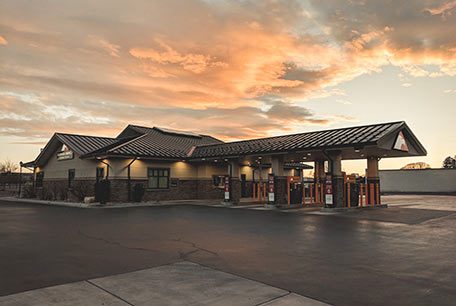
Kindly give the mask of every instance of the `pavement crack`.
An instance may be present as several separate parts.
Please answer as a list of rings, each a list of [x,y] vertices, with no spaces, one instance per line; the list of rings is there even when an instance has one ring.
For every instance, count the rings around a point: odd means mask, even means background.
[[[115,294],[104,288],[89,280],[86,280],[86,282],[95,287],[107,293],[124,302],[129,305],[134,306],[134,305],[130,303],[126,300]]]
[[[154,252],[154,250],[145,248],[133,247],[129,247],[118,242],[111,241],[107,239],[100,237],[91,236],[78,230],[78,234],[88,239],[100,241],[104,242],[107,244],[115,245],[116,246],[125,249],[132,250],[145,251],[150,252]]]
[[[286,292],[288,293],[275,297],[270,299],[259,303],[253,306],[257,306],[264,305],[270,302],[284,297],[292,293],[290,292]]]
[[[218,257],[219,256],[217,252],[212,251],[201,247],[196,244],[196,243],[188,241],[183,240],[180,238],[176,239],[172,239],[173,241],[183,243],[189,245],[195,249],[189,252],[184,253],[180,252],[179,253],[179,254],[187,256],[192,254],[198,251],[202,251],[213,255]]]

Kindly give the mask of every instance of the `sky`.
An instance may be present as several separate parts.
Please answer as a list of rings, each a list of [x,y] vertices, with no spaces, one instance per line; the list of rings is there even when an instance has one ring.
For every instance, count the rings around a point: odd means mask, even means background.
[[[66,1],[0,0],[0,161],[9,159],[15,162],[33,160],[54,132],[62,132],[114,137],[128,124],[165,127],[212,135],[226,141],[261,137],[391,121],[406,121],[428,152],[426,157],[381,159],[380,169],[399,168],[410,162],[423,161],[440,168],[444,157],[456,155],[456,137],[454,133],[456,108],[456,0],[373,1],[369,0],[287,0],[225,0],[135,0],[93,0]],[[343,162],[346,172],[364,172],[366,161]]]

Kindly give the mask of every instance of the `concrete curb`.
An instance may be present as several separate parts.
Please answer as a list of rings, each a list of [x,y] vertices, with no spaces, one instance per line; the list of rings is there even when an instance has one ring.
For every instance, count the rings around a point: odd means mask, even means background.
[[[389,206],[386,204],[380,204],[382,205],[368,206],[360,206],[348,208],[349,207],[340,207],[332,208],[322,207],[320,211],[323,212],[351,212],[359,210],[368,209],[372,210],[373,209],[377,209],[386,208]]]
[[[0,199],[5,201],[14,202],[34,204],[54,206],[69,207],[80,208],[103,209],[122,208],[145,207],[167,206],[182,205],[210,206],[215,206],[214,204],[195,202],[194,204],[192,200],[171,201],[167,202],[122,202],[118,203],[114,202],[108,202],[107,204],[93,203],[81,203],[75,202],[57,201],[53,201],[33,199],[28,199],[13,197],[0,197]]]

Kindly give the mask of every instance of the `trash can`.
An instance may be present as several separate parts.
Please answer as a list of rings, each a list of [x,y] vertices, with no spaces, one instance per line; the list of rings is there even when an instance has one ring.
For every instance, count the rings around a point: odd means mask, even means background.
[[[133,194],[133,200],[136,202],[140,202],[142,199],[145,192],[145,189],[143,184],[135,184]]]
[[[345,188],[346,188],[345,206],[348,207],[348,197],[350,197],[350,207],[355,207],[359,206],[359,201],[360,187],[358,183],[347,183]],[[350,191],[348,195],[348,192],[348,186],[350,186]]]
[[[101,180],[95,183],[95,201],[104,204],[108,202],[110,198],[110,181],[108,180]]]

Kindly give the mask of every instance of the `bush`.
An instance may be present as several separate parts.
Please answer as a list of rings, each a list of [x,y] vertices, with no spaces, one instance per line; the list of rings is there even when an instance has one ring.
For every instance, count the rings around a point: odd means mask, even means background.
[[[74,184],[73,189],[72,187],[71,192],[79,201],[83,201],[85,197],[91,196],[93,193],[93,183],[88,181],[75,181]]]
[[[27,184],[25,185],[24,185],[21,193],[21,197],[26,198],[35,198],[36,196],[34,189],[32,184]]]

